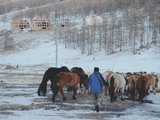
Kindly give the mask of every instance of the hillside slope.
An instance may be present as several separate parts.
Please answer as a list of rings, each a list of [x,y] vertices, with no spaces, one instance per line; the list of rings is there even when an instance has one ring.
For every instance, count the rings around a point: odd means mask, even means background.
[[[62,66],[65,65],[69,67],[77,66],[81,66],[82,67],[86,70],[88,71],[92,71],[94,66],[99,66],[101,71],[109,70],[125,72],[132,71],[139,71],[156,72],[160,72],[160,61],[159,63],[160,56],[160,52],[159,48],[154,47],[147,49],[143,49],[137,54],[133,55],[131,51],[125,51],[108,55],[102,51],[103,52],[97,52],[94,54],[89,56],[86,54],[82,54],[80,50],[78,48],[76,49],[66,49],[63,43],[59,43],[58,46],[58,66]],[[41,32],[36,32],[18,33],[13,35],[14,39],[14,43],[16,50],[11,52],[4,52],[6,53],[1,52],[0,57],[0,64],[22,65],[40,65],[55,66],[56,49],[54,37],[52,31],[39,31]]]

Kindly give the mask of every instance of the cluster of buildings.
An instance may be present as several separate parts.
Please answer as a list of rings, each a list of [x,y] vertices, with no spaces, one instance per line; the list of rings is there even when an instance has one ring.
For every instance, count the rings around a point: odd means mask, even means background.
[[[17,30],[21,30],[29,28],[32,30],[36,31],[41,30],[48,30],[52,29],[52,25],[48,18],[44,16],[40,17],[36,17],[32,19],[31,24],[30,24],[29,20],[19,19],[13,20],[11,23],[11,30],[15,31]]]
[[[11,24],[11,30],[14,31],[26,29],[29,29],[34,31],[45,30],[51,30],[53,26],[50,21],[47,17],[43,16],[41,17],[37,16],[35,17],[31,20],[32,21],[21,19],[17,19],[12,21]],[[88,15],[90,16],[86,16],[85,21],[85,25],[89,26],[96,25],[101,25],[103,21],[103,18],[101,16],[97,15]],[[66,19],[62,21],[61,22],[61,27],[66,27],[64,26],[69,25],[69,21],[70,20]]]

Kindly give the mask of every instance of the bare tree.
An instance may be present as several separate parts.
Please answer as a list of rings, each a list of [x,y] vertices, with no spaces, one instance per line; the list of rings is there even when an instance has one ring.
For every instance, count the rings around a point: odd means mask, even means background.
[[[4,51],[12,50],[14,48],[13,43],[13,39],[14,41],[13,37],[11,37],[9,32],[5,32],[4,35]]]

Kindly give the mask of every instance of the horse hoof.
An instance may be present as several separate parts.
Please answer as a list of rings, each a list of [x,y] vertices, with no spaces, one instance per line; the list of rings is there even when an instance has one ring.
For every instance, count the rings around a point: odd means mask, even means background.
[[[110,100],[111,103],[113,103],[113,100]]]
[[[117,97],[115,95],[114,101],[116,101]]]
[[[120,99],[123,101],[125,101],[125,99],[123,98]]]
[[[99,105],[96,105],[95,108],[96,111],[99,112]]]
[[[78,98],[74,97],[71,99],[75,100]]]
[[[63,97],[63,101],[66,101],[68,99],[65,97]]]

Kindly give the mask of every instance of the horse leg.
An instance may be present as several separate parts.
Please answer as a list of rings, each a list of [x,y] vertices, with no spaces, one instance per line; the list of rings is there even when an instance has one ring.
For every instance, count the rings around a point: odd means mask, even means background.
[[[153,85],[152,90],[153,88],[153,93],[156,94],[156,89]]]
[[[141,87],[139,89],[139,99],[142,103],[143,102],[145,101],[143,100],[146,94],[145,95],[146,89],[145,91],[146,81],[144,79],[141,83]]]
[[[76,87],[73,87],[73,94],[72,99],[76,100],[77,98],[76,99],[77,90],[76,92]]]
[[[80,82],[77,89],[77,91],[79,94],[82,93],[82,84]],[[73,87],[71,87],[72,89],[72,93],[73,91]]]
[[[63,101],[67,100],[67,99],[64,94],[63,89],[60,89],[60,92],[63,98]]]
[[[109,96],[108,90],[109,92],[109,87],[107,86],[104,87],[105,96]]]
[[[52,101],[55,102],[55,98],[58,93],[59,89],[59,87],[55,84],[52,83],[51,85],[52,93],[53,91]]]
[[[136,96],[135,89],[136,88],[132,88],[132,90],[130,92],[130,96],[132,100],[135,100],[135,94]]]
[[[142,92],[139,88],[138,93],[139,91],[139,96],[138,100],[142,102],[143,102],[143,97]]]
[[[82,89],[82,79],[80,82],[80,89]]]
[[[120,92],[121,100],[124,101],[123,94],[122,90],[123,92],[123,89],[120,89]]]
[[[146,95],[149,95],[150,93],[150,86],[148,85],[146,89]]]

